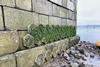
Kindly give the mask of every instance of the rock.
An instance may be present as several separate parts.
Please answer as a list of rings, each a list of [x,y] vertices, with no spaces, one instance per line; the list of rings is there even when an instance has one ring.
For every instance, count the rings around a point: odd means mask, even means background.
[[[62,65],[64,66],[60,66],[63,67],[68,67],[66,65]]]
[[[15,55],[13,54],[9,55],[8,55],[0,57],[0,67],[16,67],[16,64]]]
[[[71,67],[79,67],[79,64],[77,63],[71,63]]]
[[[70,50],[75,50],[75,47],[71,47]]]
[[[94,58],[94,53],[90,53],[90,57],[93,58]]]
[[[70,58],[68,54],[66,53],[64,53],[64,57],[68,60],[70,60]]]
[[[79,51],[81,54],[85,54],[84,51],[84,49],[82,48],[80,48]]]
[[[78,50],[78,46],[75,46],[75,50]]]
[[[79,54],[74,54],[74,57],[78,59],[82,58],[83,57]]]
[[[85,64],[81,63],[80,62],[79,67],[85,67]]]
[[[27,35],[23,37],[23,39],[24,47],[29,48],[35,47],[34,42],[34,37],[29,34],[27,34]]]
[[[87,59],[86,60],[83,56],[82,59],[82,60],[86,61]]]
[[[70,53],[70,54],[74,55],[76,53],[75,50],[71,50]]]

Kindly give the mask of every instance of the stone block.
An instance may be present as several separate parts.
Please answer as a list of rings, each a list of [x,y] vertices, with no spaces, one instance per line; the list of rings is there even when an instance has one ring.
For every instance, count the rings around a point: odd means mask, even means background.
[[[35,8],[34,8],[36,12],[49,15],[52,15],[52,3],[48,2],[50,1],[44,0],[37,0],[35,4]]]
[[[19,40],[18,33],[15,31],[0,31],[0,56],[3,55],[15,52],[18,50],[19,46]]]
[[[39,19],[39,15],[37,13],[33,13],[33,18],[32,18],[34,21],[33,25],[34,24],[35,25],[39,25],[40,24]],[[48,20],[48,19],[47,18],[47,20]]]
[[[53,16],[60,16],[60,7],[54,4],[53,5]]]
[[[54,51],[55,46],[54,43],[50,43],[50,44],[45,45],[46,53],[46,60],[48,61],[52,58]]]
[[[65,39],[65,43],[66,49],[69,49],[69,39]]]
[[[49,0],[57,4],[62,6],[62,0]]]
[[[0,8],[0,30],[4,30],[3,23],[2,13],[1,6]]]
[[[67,26],[67,19],[61,19],[61,25],[66,26]]]
[[[40,22],[39,23],[44,25],[48,25],[49,24],[48,21],[48,19],[49,21],[48,16],[43,15],[39,15],[39,20]]]
[[[74,12],[73,11],[72,18],[74,20],[76,20],[77,16],[78,15]]]
[[[73,1],[75,0],[69,1],[71,0],[67,0],[67,8],[68,8],[72,10],[74,10],[74,4]]]
[[[15,55],[11,54],[12,55],[8,55],[0,57],[0,67],[16,67]]]
[[[7,5],[5,6],[15,7],[15,0],[0,0],[0,5]]]
[[[67,25],[70,26],[76,26],[76,21],[71,20],[67,19]]]
[[[17,52],[16,54],[17,64],[18,67],[33,67],[42,66],[44,64],[45,60],[45,47],[43,46],[39,47],[38,47],[26,50]]]
[[[53,52],[54,54],[53,55],[55,56],[61,53],[62,44],[61,40],[54,43],[56,45],[57,49]]]
[[[27,30],[27,26],[30,24],[38,24],[38,15],[32,12],[29,12],[21,10],[14,9],[12,8],[4,7],[5,18],[5,22],[6,28],[12,30],[17,30],[15,29],[20,30]],[[10,19],[10,20],[9,21],[9,19]]]
[[[67,17],[67,9],[61,8],[60,9],[60,17],[68,18]]]
[[[74,15],[73,12],[69,11],[68,14],[69,14],[68,18],[73,19]]]
[[[30,0],[16,0],[16,5],[17,7],[22,9],[29,10],[31,11],[32,9],[32,1]]]
[[[69,44],[70,42],[70,46],[75,45],[79,42],[80,38],[79,36],[73,36],[75,37],[70,37],[69,41],[70,40],[70,41]]]
[[[22,49],[20,50],[25,49],[24,45],[23,44],[23,37],[29,32],[25,31],[18,31],[19,39],[19,49]]]
[[[66,7],[67,9],[67,0],[62,0],[62,6]]]
[[[62,41],[62,51],[66,51],[67,48],[69,48],[69,39],[65,39],[63,40]]]
[[[49,16],[49,25],[60,25],[61,27],[61,18]]]

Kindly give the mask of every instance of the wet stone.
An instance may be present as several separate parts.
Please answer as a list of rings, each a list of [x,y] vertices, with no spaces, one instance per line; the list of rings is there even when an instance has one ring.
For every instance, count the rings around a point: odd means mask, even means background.
[[[90,53],[90,57],[93,58],[94,58],[94,53]]]

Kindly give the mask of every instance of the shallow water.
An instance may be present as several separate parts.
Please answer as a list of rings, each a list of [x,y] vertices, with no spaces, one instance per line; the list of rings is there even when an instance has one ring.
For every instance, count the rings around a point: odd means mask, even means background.
[[[78,26],[77,29],[77,34],[81,37],[81,41],[90,41],[91,43],[95,43],[96,41],[100,41],[100,27],[84,27]]]

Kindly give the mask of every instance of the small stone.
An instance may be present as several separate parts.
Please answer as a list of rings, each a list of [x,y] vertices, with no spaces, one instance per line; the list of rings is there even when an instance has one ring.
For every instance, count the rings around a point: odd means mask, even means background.
[[[79,67],[79,64],[77,63],[71,63],[71,67]]]
[[[74,55],[76,53],[75,50],[71,50],[70,53],[70,54]]]
[[[81,63],[80,65],[79,63],[79,67],[85,67],[85,64]]]
[[[74,57],[78,59],[80,59],[82,56],[79,54],[74,54]]]
[[[68,67],[66,65],[62,65],[64,66],[60,66],[63,67]]]
[[[80,48],[79,51],[81,54],[84,54],[84,49]]]
[[[86,60],[83,56],[82,59],[82,60],[86,61],[87,59]]]
[[[94,58],[94,53],[90,53],[90,57],[93,58]]]
[[[71,47],[71,50],[75,50],[75,48],[73,47]]]
[[[66,53],[64,53],[64,57],[68,60],[70,60],[70,58],[68,54]]]

